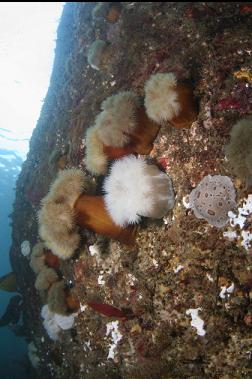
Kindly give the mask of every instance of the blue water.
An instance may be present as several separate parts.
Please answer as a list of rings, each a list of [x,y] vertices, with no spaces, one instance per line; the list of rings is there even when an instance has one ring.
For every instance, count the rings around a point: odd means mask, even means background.
[[[9,252],[11,244],[11,228],[9,224],[10,220],[7,216],[11,213],[15,194],[15,183],[21,167],[22,159],[13,151],[0,149],[0,224],[0,238],[1,242],[0,247],[0,276],[4,275],[12,270],[9,260]],[[27,358],[27,343],[22,337],[16,337],[9,327],[0,327],[0,379],[6,379],[25,378],[24,367],[23,365]],[[0,290],[0,316],[2,316],[8,304],[10,298],[17,293],[10,293]]]

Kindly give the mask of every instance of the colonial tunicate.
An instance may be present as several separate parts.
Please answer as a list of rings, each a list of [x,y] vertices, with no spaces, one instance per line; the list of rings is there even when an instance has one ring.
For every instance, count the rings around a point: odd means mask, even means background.
[[[235,189],[232,182],[229,177],[220,175],[207,175],[189,195],[189,204],[194,213],[197,218],[204,219],[214,226],[220,228],[226,225],[229,220],[228,212],[232,210],[236,207],[236,203],[235,199],[236,195]]]

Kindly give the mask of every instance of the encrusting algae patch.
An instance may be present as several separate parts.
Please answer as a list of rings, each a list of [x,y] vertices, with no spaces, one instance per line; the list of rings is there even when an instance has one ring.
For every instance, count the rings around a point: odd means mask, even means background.
[[[13,214],[13,240],[10,256],[18,287],[23,299],[24,331],[31,346],[32,378],[120,379],[223,378],[251,378],[252,284],[251,213],[248,209],[251,197],[247,167],[239,174],[225,149],[232,141],[231,129],[252,112],[252,90],[249,74],[242,70],[252,65],[251,12],[250,5],[233,3],[171,3],[167,2],[119,3],[113,11],[113,3],[81,3],[66,3],[59,28],[55,60],[50,87],[30,143],[30,151],[19,176]],[[139,155],[163,177],[171,177],[173,204],[158,220],[139,212],[139,224],[132,226],[133,239],[129,245],[109,235],[97,228],[83,227],[88,224],[87,210],[106,221],[107,210],[102,202],[91,211],[93,197],[104,198],[103,183],[114,163],[130,154]],[[90,132],[103,110],[103,101],[128,90],[140,100],[132,116],[133,129],[120,129],[119,145],[115,147],[108,134]],[[173,74],[172,97],[184,100],[171,117],[153,121],[148,115],[149,94],[147,83],[152,78],[167,78],[167,74]],[[225,178],[233,186],[217,221],[204,216],[219,204],[206,203],[201,195],[212,194],[212,184],[197,197],[199,186],[208,176]],[[69,191],[71,180],[67,181],[53,200],[47,197],[57,176],[71,169],[84,175],[89,187],[80,186],[74,199]],[[59,260],[55,263],[43,254],[31,252],[30,261],[20,253],[22,241],[29,241],[32,246],[46,241],[46,231],[49,236],[49,246]],[[54,269],[58,278],[47,290],[37,291],[35,287],[36,278],[45,266]],[[50,311],[48,293],[55,283],[64,289],[56,300],[63,300],[63,316]],[[58,213],[49,212],[49,227],[38,234],[37,215],[43,204],[56,209]],[[100,56],[91,59],[90,48],[94,42],[103,41]],[[154,96],[156,100],[167,94],[165,82],[159,82],[161,90]],[[214,198],[220,201],[226,190],[224,183]],[[85,207],[74,202],[86,195]],[[176,92],[179,85],[188,90],[182,95]],[[250,160],[249,151],[237,151],[240,158],[246,153]],[[78,307],[66,310],[66,301]],[[189,200],[194,205],[188,208],[188,195],[194,193]],[[69,212],[61,212],[64,204]],[[123,110],[124,117],[131,108]],[[155,198],[152,193],[145,200]],[[124,241],[129,239],[131,234],[126,234]],[[93,155],[101,160],[94,162]],[[58,246],[53,239],[56,235]]]

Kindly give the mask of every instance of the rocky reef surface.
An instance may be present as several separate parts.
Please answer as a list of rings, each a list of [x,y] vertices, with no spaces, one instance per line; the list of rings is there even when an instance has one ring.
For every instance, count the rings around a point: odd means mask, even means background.
[[[39,362],[34,378],[109,378],[114,379],[252,378],[252,249],[243,247],[239,240],[227,238],[224,233],[230,230],[230,225],[220,228],[213,227],[184,206],[183,200],[206,175],[225,175],[230,177],[235,186],[238,205],[250,192],[233,173],[225,157],[224,146],[228,143],[230,130],[235,122],[252,111],[252,42],[251,35],[252,7],[250,3],[148,2],[103,3],[103,8],[94,11],[95,3],[66,3],[58,31],[55,61],[49,89],[36,127],[30,142],[30,150],[17,182],[14,209],[12,216],[13,238],[10,256],[24,303],[24,324],[27,336],[36,346]],[[144,83],[152,73],[172,72],[192,85],[199,105],[199,116],[190,129],[175,129],[168,125],[162,125],[150,157],[171,176],[176,196],[174,210],[160,221],[144,220],[139,229],[136,247],[129,250],[115,241],[105,241],[93,233],[83,232],[83,245],[70,261],[62,261],[59,266],[66,282],[71,283],[81,304],[81,311],[75,319],[75,328],[64,332],[60,341],[51,341],[43,327],[40,313],[43,303],[34,286],[35,276],[30,268],[28,259],[21,254],[21,242],[27,239],[33,246],[38,240],[37,212],[42,198],[47,194],[49,186],[59,169],[78,167],[84,170],[85,132],[100,111],[100,104],[105,98],[122,90],[133,90],[143,97]],[[87,61],[89,47],[97,39],[105,40],[113,53],[108,55],[99,70],[92,68]],[[87,306],[86,301],[112,305],[125,313],[125,318],[107,317]],[[246,230],[251,232],[251,216],[247,216]]]

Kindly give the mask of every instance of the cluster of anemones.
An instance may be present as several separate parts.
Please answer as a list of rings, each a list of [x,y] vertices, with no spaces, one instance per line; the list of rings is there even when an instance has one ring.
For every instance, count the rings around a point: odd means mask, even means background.
[[[163,123],[168,122],[179,128],[189,127],[195,119],[197,115],[191,89],[186,85],[178,83],[176,76],[172,73],[152,75],[145,85],[145,97],[142,101],[133,91],[125,91],[109,97],[101,104],[101,112],[97,115],[94,126],[88,129],[86,139],[86,156],[85,161],[87,169],[94,175],[107,175],[103,184],[104,195],[96,196],[88,194],[88,188],[86,176],[81,170],[73,169],[64,170],[59,173],[48,194],[42,201],[42,207],[39,213],[39,233],[48,248],[61,258],[68,259],[73,255],[80,242],[79,228],[87,228],[97,233],[130,245],[134,243],[135,235],[134,224],[139,223],[141,217],[162,218],[174,205],[174,194],[171,180],[167,174],[159,170],[157,166],[148,162],[138,154],[145,155],[149,154],[153,147],[153,143]]]
[[[77,312],[79,308],[79,302],[73,295],[71,289],[67,287],[62,277],[60,270],[60,258],[51,252],[42,242],[38,242],[33,247],[30,259],[30,266],[34,273],[36,274],[35,287],[38,291],[44,303],[46,303],[43,308],[48,310],[46,314],[50,315],[50,321],[48,316],[43,323],[50,338],[54,340],[59,338],[61,330],[69,329],[67,327],[62,327],[56,323],[57,321],[65,323],[70,327],[72,327],[74,318],[74,312]],[[68,320],[72,320],[70,324]]]
[[[95,176],[104,175],[102,194],[98,195],[90,194],[87,177],[81,169],[69,169],[59,172],[47,195],[42,201],[42,206],[38,214],[39,226],[39,233],[47,249],[51,250],[56,258],[67,259],[73,256],[80,244],[80,229],[85,228],[130,246],[134,244],[136,235],[135,224],[139,223],[142,217],[163,218],[174,206],[174,193],[171,178],[154,164],[149,162],[142,156],[150,153],[161,126],[167,123],[177,128],[189,128],[197,118],[197,109],[191,88],[187,85],[179,82],[173,73],[160,73],[151,76],[145,85],[145,95],[143,100],[132,91],[125,91],[109,97],[102,102],[101,111],[97,116],[93,126],[87,130],[85,163],[88,170]],[[48,303],[43,310],[44,325],[52,339],[57,339],[58,332],[65,328],[58,324],[58,314],[64,315],[63,320],[73,325],[73,316],[70,321],[66,318],[79,306],[56,271],[48,264],[50,256],[46,252],[34,255],[31,260],[31,266],[38,275],[35,283],[36,289],[48,291]],[[225,226],[228,221],[228,213],[236,207],[235,189],[229,177],[218,175],[213,176],[207,175],[190,194],[184,204],[193,211],[197,218],[204,219],[210,224],[218,228]],[[227,157],[238,173],[250,184],[252,175],[250,166],[251,158],[251,117],[234,126],[230,143],[226,148]]]
[[[145,97],[143,101],[132,91],[125,91],[109,97],[101,104],[101,112],[97,115],[94,126],[88,129],[86,139],[86,154],[85,161],[87,169],[94,175],[106,175],[103,185],[103,194],[95,196],[89,193],[89,181],[81,169],[67,169],[59,172],[48,193],[42,200],[42,206],[38,214],[39,234],[43,242],[35,245],[31,256],[30,265],[36,275],[35,287],[41,295],[45,304],[42,310],[43,324],[52,340],[56,340],[61,331],[73,325],[73,315],[79,308],[80,304],[74,297],[71,290],[66,286],[59,269],[60,259],[70,259],[81,243],[80,229],[86,228],[130,246],[134,244],[136,236],[136,224],[140,222],[141,217],[162,218],[174,205],[174,194],[171,179],[154,164],[149,164],[141,155],[148,155],[152,149],[154,141],[162,124],[168,122],[177,127],[189,127],[196,117],[196,110],[191,90],[187,86],[178,84],[174,73],[152,75],[145,85]]]

